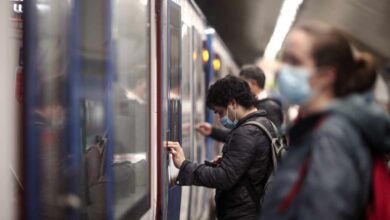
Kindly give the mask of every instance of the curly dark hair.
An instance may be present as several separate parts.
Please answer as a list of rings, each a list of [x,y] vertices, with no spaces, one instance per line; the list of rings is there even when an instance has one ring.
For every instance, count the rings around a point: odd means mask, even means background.
[[[250,107],[255,107],[256,102],[256,98],[251,92],[248,83],[244,80],[232,75],[229,75],[225,77],[216,81],[208,90],[206,104],[208,108],[212,109],[216,106],[227,108],[229,103],[234,100],[240,105],[247,109],[252,108]]]

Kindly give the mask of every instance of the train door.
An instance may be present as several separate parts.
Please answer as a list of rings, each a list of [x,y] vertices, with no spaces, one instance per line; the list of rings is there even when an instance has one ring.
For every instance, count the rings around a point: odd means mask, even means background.
[[[25,125],[26,185],[26,195],[27,219],[138,219],[150,209],[150,182],[149,89],[149,18],[148,1],[90,0],[73,1],[53,0],[32,0],[26,2],[25,42],[26,46],[26,96]],[[134,22],[129,26],[128,21],[133,18],[128,16],[135,16]]]
[[[158,115],[159,133],[158,137],[160,140],[158,152],[159,167],[158,174],[158,218],[173,220],[179,218],[180,212],[181,187],[175,185],[175,180],[179,170],[175,168],[168,152],[163,149],[163,141],[176,141],[181,142],[181,134],[182,130],[181,121],[181,110],[182,106],[181,97],[181,9],[179,1],[168,0],[156,5],[156,9],[159,14],[157,23],[159,36],[157,44],[160,52],[159,56],[160,62],[158,73],[158,78],[160,95]]]

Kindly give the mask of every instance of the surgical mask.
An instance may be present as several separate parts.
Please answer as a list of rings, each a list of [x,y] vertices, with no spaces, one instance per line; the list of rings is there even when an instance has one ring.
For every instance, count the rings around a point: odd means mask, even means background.
[[[233,121],[229,119],[227,113],[223,118],[222,117],[220,121],[223,126],[229,129],[233,129],[237,124],[238,122],[237,118],[236,113],[235,111],[235,120]]]
[[[311,88],[309,84],[309,80],[310,70],[301,67],[297,67],[286,65],[280,71],[277,79],[277,83],[278,89],[282,97],[291,105],[304,105],[310,100],[312,96],[312,92]]]

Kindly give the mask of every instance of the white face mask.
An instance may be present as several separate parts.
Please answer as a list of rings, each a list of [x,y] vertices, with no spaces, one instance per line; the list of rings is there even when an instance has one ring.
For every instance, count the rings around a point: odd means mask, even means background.
[[[309,83],[310,70],[306,68],[302,67],[296,67],[289,65],[285,65],[280,71],[277,80],[277,85],[280,92],[281,96],[287,100],[289,104],[294,105],[303,105],[307,103],[312,97],[313,93]]]

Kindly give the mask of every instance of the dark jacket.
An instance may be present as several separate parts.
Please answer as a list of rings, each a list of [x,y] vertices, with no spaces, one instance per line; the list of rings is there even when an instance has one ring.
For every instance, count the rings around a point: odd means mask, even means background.
[[[182,165],[176,183],[180,185],[194,185],[210,187],[217,189],[215,198],[218,219],[228,220],[229,219],[255,219],[258,214],[259,209],[258,205],[260,197],[263,192],[265,184],[272,170],[272,161],[270,151],[270,142],[262,131],[258,127],[251,125],[242,125],[248,121],[258,121],[262,120],[270,126],[268,119],[265,118],[265,112],[258,111],[247,116],[239,121],[235,128],[231,130],[222,151],[223,155],[220,165],[216,167],[207,166],[203,164],[199,165],[193,162],[185,161]]]
[[[278,170],[274,179],[272,188],[266,197],[261,219],[275,219],[282,220],[289,219],[312,220],[343,220],[362,219],[369,198],[372,163],[371,152],[383,153],[390,152],[390,121],[388,116],[378,107],[371,103],[367,103],[362,97],[354,95],[334,102],[329,109],[321,113],[301,119],[290,131],[290,146],[289,151]]]
[[[283,111],[281,103],[276,99],[272,98],[264,98],[266,99],[261,99],[257,101],[256,108],[260,110],[264,110],[267,114],[266,118],[267,117],[270,120],[279,128],[282,126],[283,120]]]

